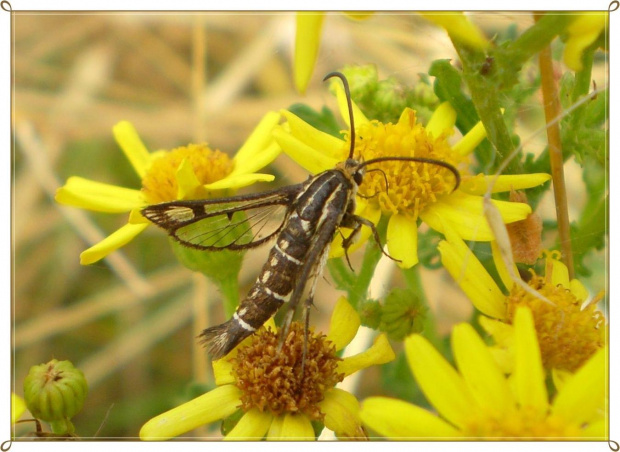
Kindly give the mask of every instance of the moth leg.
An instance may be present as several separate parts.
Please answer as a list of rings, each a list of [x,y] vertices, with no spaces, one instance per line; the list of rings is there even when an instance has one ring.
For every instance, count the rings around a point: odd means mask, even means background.
[[[310,309],[313,304],[313,293],[312,296],[307,299],[304,307],[303,318],[305,327],[304,330],[304,340],[302,358],[302,363],[300,375],[300,379],[303,377],[305,368],[305,361],[307,356],[308,346],[308,337],[309,325]]]
[[[346,219],[348,224],[356,223],[353,227],[353,233],[347,238],[343,242],[343,246],[348,261],[348,256],[346,252],[348,248],[352,244],[356,234],[357,234],[363,225],[364,225],[370,228],[373,234],[374,239],[379,247],[382,253],[387,257],[396,262],[402,262],[401,260],[394,258],[384,251],[378,231],[373,223],[369,220],[361,216],[353,214],[348,214]]]

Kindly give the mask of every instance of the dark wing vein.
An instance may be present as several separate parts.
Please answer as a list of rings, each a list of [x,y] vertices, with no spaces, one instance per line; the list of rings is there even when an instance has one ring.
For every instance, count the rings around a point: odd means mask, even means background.
[[[301,188],[299,184],[259,194],[207,200],[176,201],[149,206],[142,211],[143,215],[155,224],[167,230],[169,234],[186,246],[206,250],[234,249],[239,250],[255,247],[267,241],[280,231],[286,219],[288,208]]]

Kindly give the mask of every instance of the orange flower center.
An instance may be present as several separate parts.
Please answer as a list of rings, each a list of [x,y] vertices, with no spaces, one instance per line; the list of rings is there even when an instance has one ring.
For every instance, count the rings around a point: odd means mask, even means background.
[[[426,206],[437,201],[439,197],[451,193],[455,186],[455,178],[451,171],[441,166],[428,163],[388,161],[375,164],[369,166],[359,191],[360,196],[374,198],[384,213],[394,214],[396,213],[407,214],[415,219]],[[429,135],[423,126],[417,123],[415,111],[406,108],[397,124],[371,121],[358,126],[356,132],[355,158],[364,161],[380,157],[420,157],[442,161],[456,166],[463,159],[447,144],[447,133],[436,137]]]
[[[239,348],[233,360],[233,374],[236,378],[236,384],[243,392],[241,399],[244,412],[256,407],[261,411],[268,410],[275,415],[286,413],[302,413],[312,420],[322,420],[324,415],[319,408],[318,403],[323,400],[325,392],[334,387],[345,376],[336,372],[337,364],[340,359],[335,355],[335,346],[322,335],[316,335],[310,330],[307,337],[307,350],[303,373],[301,373],[304,347],[304,326],[298,322],[293,322],[288,335],[282,346],[282,350],[278,351],[279,334],[263,328],[253,336],[250,345]]]
[[[203,185],[215,182],[224,178],[232,172],[234,163],[228,155],[218,150],[209,149],[207,143],[201,144],[190,144],[186,146],[176,148],[166,153],[161,157],[153,161],[142,181],[142,190],[148,202],[154,204],[178,199],[178,188],[177,172],[181,164],[185,161],[190,164],[199,183]],[[185,198],[198,199],[208,197],[207,190],[200,189]]]
[[[575,371],[599,349],[604,345],[604,320],[601,313],[596,310],[596,303],[591,303],[586,307],[582,309],[582,304],[572,293],[569,289],[560,285],[554,286],[542,277],[534,274],[528,284],[556,305],[553,306],[534,296],[515,285],[507,298],[507,321],[512,324],[515,311],[518,306],[528,306],[532,311],[544,366],[549,369],[555,368],[570,371]]]

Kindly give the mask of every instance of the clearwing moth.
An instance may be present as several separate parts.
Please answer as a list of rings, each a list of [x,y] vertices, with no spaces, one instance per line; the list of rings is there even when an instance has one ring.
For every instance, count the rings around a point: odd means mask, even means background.
[[[230,319],[222,324],[205,329],[199,336],[213,359],[219,359],[228,353],[245,338],[254,333],[287,301],[290,307],[281,330],[281,342],[286,336],[296,308],[308,288],[305,303],[304,318],[307,332],[309,319],[308,312],[313,300],[317,280],[325,265],[332,240],[341,226],[354,230],[342,243],[346,252],[363,225],[370,227],[379,246],[379,236],[372,222],[355,214],[357,192],[368,166],[384,161],[402,161],[433,164],[444,167],[455,176],[455,189],[460,185],[460,175],[455,167],[443,161],[418,157],[381,157],[361,162],[353,158],[355,146],[355,130],[351,97],[346,77],[338,72],[331,72],[324,79],[339,77],[343,83],[347,100],[351,132],[348,158],[331,169],[322,172],[301,183],[261,193],[205,200],[174,201],[148,206],[141,211],[144,216],[185,246],[207,251],[251,249],[275,238],[275,243],[257,279]],[[201,222],[209,222],[209,229]]]

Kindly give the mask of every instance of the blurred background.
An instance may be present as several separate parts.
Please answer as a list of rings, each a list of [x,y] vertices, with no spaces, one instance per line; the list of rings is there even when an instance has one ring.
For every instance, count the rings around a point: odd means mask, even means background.
[[[336,104],[321,80],[324,74],[348,64],[376,64],[381,79],[390,76],[413,85],[435,59],[457,59],[446,32],[414,14],[378,14],[359,22],[337,13],[326,16],[318,62],[306,95],[297,94],[292,83],[292,57],[296,21],[293,13],[127,14],[32,14],[17,12],[14,24],[14,124],[17,151],[14,157],[14,357],[15,393],[23,395],[22,382],[30,367],[53,359],[70,360],[85,373],[91,388],[83,411],[73,419],[79,436],[135,438],[146,420],[212,387],[209,361],[194,339],[203,328],[224,321],[214,286],[177,263],[163,232],[150,228],[122,250],[91,266],[80,266],[79,253],[124,224],[128,216],[87,212],[54,204],[54,191],[72,175],[137,189],[140,181],[112,137],[111,127],[121,119],[132,122],[149,150],[169,149],[192,142],[208,142],[211,147],[233,155],[265,112],[303,102],[315,108]],[[422,271],[428,298],[445,335],[453,323],[471,318],[472,308],[444,271]],[[534,23],[530,15],[480,14],[469,16],[489,37],[511,25],[517,31]],[[251,186],[256,191],[305,180],[307,172],[282,155],[265,171],[277,175],[276,183]],[[338,294],[328,276],[318,283],[317,308],[311,321],[324,331]],[[242,296],[255,278],[269,249],[248,252],[240,278]],[[543,125],[544,117],[536,93],[524,116],[522,138]],[[577,212],[583,203],[579,168],[568,163],[568,172],[571,206]],[[604,261],[601,254],[594,263],[599,268],[589,285],[604,288]],[[530,142],[528,151],[535,152],[545,145],[543,133]],[[544,219],[554,213],[551,200],[545,200],[539,207]],[[34,429],[31,424],[17,426],[18,435]],[[204,429],[199,436],[218,435],[217,429]],[[358,394],[377,393],[374,387],[363,387]],[[380,284],[399,284],[388,275]],[[354,266],[361,253],[352,256]]]

